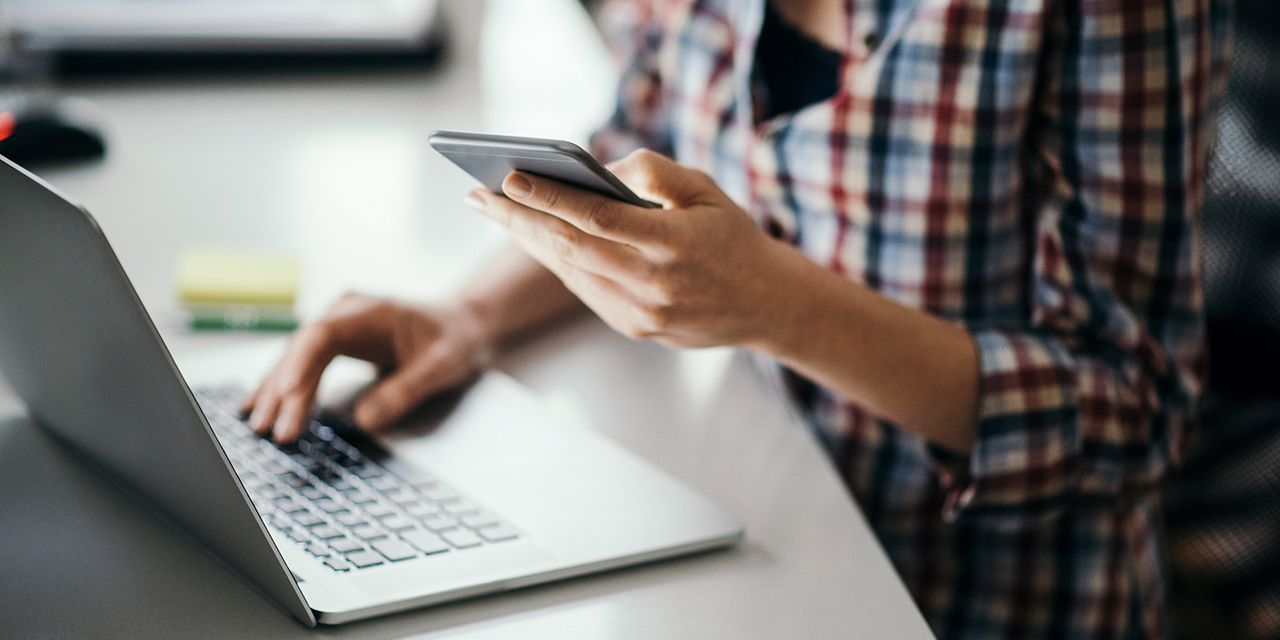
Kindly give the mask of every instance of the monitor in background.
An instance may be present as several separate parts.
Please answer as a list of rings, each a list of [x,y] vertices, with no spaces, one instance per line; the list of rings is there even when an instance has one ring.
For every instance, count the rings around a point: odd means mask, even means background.
[[[106,52],[117,53],[278,53],[355,54],[420,53],[435,47],[439,29],[438,0],[165,0],[5,0],[2,19],[15,50],[30,53]]]

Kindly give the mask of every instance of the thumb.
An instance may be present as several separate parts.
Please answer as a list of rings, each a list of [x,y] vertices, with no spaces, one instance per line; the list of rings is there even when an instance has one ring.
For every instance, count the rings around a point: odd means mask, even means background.
[[[397,422],[433,394],[456,382],[457,374],[445,369],[445,361],[433,354],[429,354],[384,377],[361,397],[354,407],[353,418],[360,428],[369,431],[379,431]]]
[[[678,206],[691,203],[706,195],[708,189],[715,185],[702,171],[683,166],[656,152],[646,149],[640,149],[607,166],[618,178],[641,197],[669,206]]]

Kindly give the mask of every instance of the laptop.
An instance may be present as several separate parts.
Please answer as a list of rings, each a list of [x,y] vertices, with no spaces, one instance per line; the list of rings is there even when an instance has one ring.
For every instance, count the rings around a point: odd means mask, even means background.
[[[744,531],[733,515],[589,430],[567,425],[517,382],[498,374],[486,374],[464,390],[437,399],[387,437],[370,438],[343,422],[340,411],[320,412],[301,442],[284,448],[253,435],[235,413],[235,401],[262,369],[229,356],[179,370],[93,217],[29,173],[0,156],[0,369],[40,426],[181,529],[271,601],[307,625],[333,624],[733,545]]]
[[[0,3],[0,20],[7,28],[14,48],[27,51],[148,53],[157,52],[215,53],[220,52],[300,53],[415,53],[433,48],[440,33],[438,0],[6,0]]]

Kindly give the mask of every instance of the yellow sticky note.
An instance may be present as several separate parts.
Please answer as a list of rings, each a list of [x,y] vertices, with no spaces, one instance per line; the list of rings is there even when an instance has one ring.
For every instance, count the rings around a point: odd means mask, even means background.
[[[257,252],[212,250],[187,250],[181,257],[177,279],[179,296],[184,303],[225,304],[293,305],[298,286],[299,268],[297,260],[293,256]]]

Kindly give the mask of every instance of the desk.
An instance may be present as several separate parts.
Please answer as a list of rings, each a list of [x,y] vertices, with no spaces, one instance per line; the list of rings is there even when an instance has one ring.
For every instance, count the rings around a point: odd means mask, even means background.
[[[747,527],[746,541],[737,549],[457,603],[337,628],[306,629],[272,607],[171,528],[94,474],[30,424],[11,395],[0,394],[0,633],[10,637],[197,637],[736,638],[925,638],[928,630],[817,444],[748,366],[745,356],[724,350],[677,352],[621,338],[593,319],[566,325],[504,356],[498,365],[549,399],[740,515]],[[447,294],[502,241],[498,232],[459,205],[469,180],[427,149],[424,134],[434,128],[526,130],[578,138],[607,105],[608,61],[573,1],[511,0],[489,3],[487,15],[474,1],[446,3],[457,34],[450,60],[434,71],[408,68],[287,74],[274,72],[79,80],[63,88],[93,100],[108,126],[112,153],[103,163],[45,172],[45,177],[95,212],[178,357],[267,337],[185,335],[171,320],[174,263],[184,245],[257,246],[298,252],[303,262],[302,310],[313,315],[345,288],[429,299]],[[550,20],[566,33],[540,55],[578,58],[586,71],[537,78],[516,67],[530,55],[516,26],[539,32],[535,19]],[[512,100],[501,93],[529,86],[570,87],[575,80],[588,83],[570,104]]]

